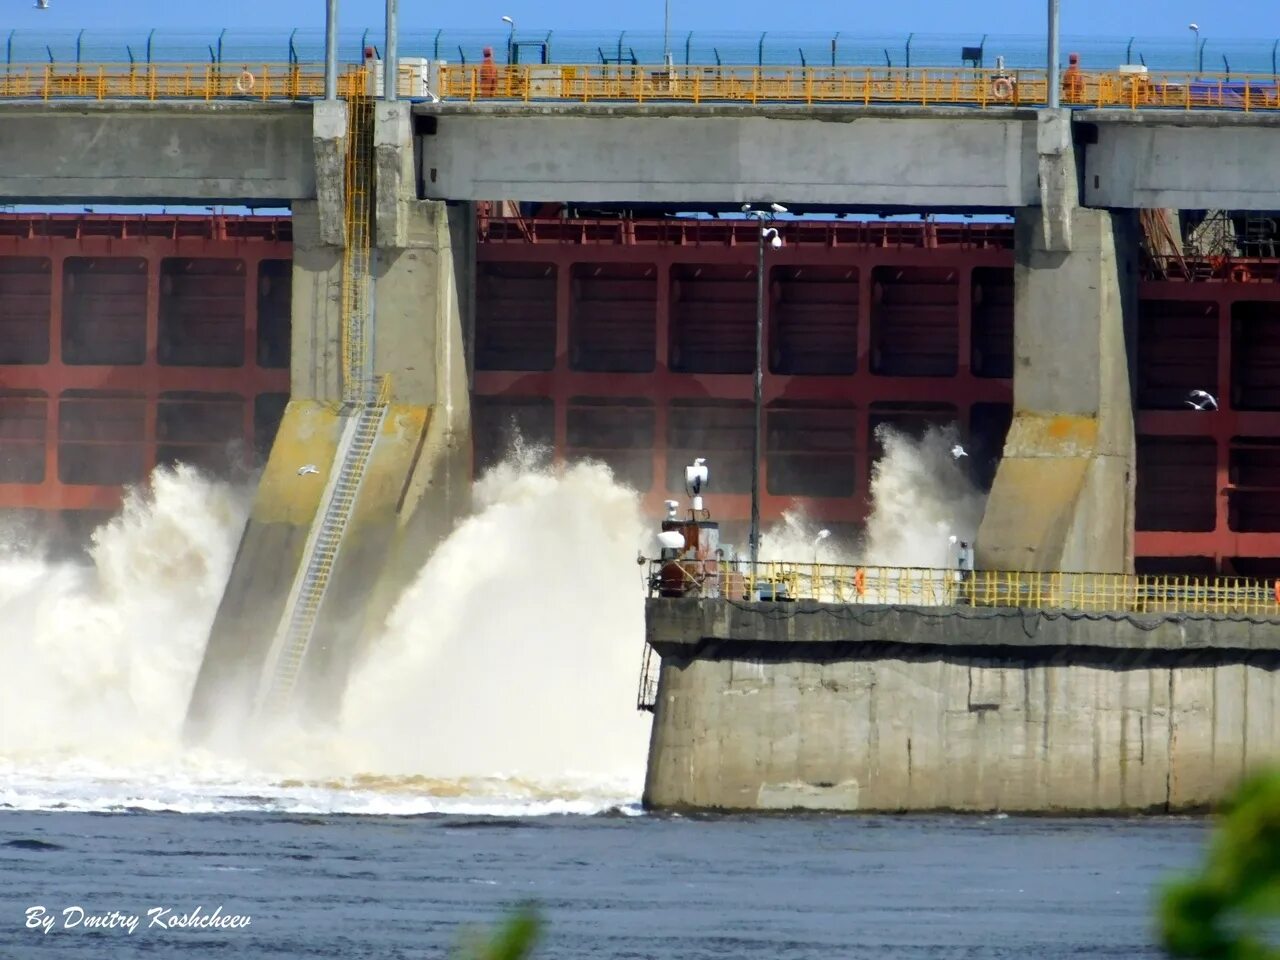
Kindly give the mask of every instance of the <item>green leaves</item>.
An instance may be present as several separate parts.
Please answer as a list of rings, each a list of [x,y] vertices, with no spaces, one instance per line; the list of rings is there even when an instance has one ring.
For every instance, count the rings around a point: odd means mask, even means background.
[[[490,937],[474,936],[468,937],[460,956],[460,960],[523,960],[531,956],[533,948],[541,931],[542,921],[536,909],[531,905],[524,905],[504,922]]]
[[[1280,960],[1280,770],[1246,780],[1229,802],[1215,832],[1207,861],[1199,875],[1168,885],[1164,893],[1160,914],[1163,943],[1172,956],[1216,960]]]

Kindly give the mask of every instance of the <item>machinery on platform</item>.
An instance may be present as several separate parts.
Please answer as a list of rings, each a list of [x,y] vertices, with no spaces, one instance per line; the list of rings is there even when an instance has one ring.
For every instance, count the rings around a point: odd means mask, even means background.
[[[721,544],[719,524],[712,520],[702,494],[709,485],[709,469],[704,458],[698,457],[685,470],[685,486],[691,503],[685,515],[681,517],[679,501],[665,500],[666,512],[657,538],[660,550],[658,563],[654,564],[650,588],[661,597],[746,597],[747,579],[740,560],[732,548]]]

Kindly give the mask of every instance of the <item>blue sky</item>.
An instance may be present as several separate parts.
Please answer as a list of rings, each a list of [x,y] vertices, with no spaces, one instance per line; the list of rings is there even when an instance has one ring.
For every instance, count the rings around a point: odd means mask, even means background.
[[[773,0],[671,0],[672,31],[841,31],[846,37],[860,34],[1042,34],[1045,5],[1041,0],[898,0],[893,3],[867,3],[856,0],[801,0],[785,4]],[[323,24],[324,0],[220,0],[215,4],[178,0],[51,0],[48,11],[35,10],[31,0],[0,0],[0,32],[52,29],[170,30],[231,28],[238,30],[297,27],[318,30]],[[1187,23],[1198,22],[1202,36],[1220,38],[1269,38],[1280,35],[1280,15],[1276,0],[1159,0],[1129,0],[1062,0],[1063,33],[1079,36],[1187,37]],[[497,37],[504,35],[500,15],[511,14],[524,29],[662,30],[663,0],[613,0],[474,0],[448,3],[400,0],[403,28],[493,29]],[[344,25],[381,28],[384,0],[342,0]]]

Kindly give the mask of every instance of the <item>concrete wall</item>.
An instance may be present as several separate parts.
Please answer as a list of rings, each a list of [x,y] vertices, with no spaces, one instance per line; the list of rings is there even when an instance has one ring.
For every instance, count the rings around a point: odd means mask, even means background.
[[[208,202],[278,204],[317,195],[312,146],[312,108],[310,103],[194,102],[150,102],[0,103],[0,196],[7,202],[53,203],[119,201],[146,203]]]
[[[667,104],[632,106],[423,104],[414,111],[434,119],[435,133],[420,137],[424,197],[475,200],[503,197],[532,201],[738,203],[768,199],[798,203],[1006,209],[1037,202],[1034,111],[915,110],[704,105],[695,107]]]
[[[1234,114],[1203,112],[1141,112],[1093,110],[1076,113],[1077,138],[1086,142],[1083,202],[1090,207],[1258,210],[1273,210],[1280,207],[1280,193],[1268,158],[1275,156],[1280,144],[1280,117],[1273,113]]]
[[[1221,800],[1246,770],[1280,759],[1280,651],[1227,648],[1164,650],[1095,647],[1095,635],[1117,641],[1113,623],[1073,622],[1069,646],[1030,646],[1017,643],[1015,618],[979,647],[951,643],[954,619],[933,609],[918,619],[935,643],[855,642],[877,632],[848,619],[841,630],[819,609],[784,617],[800,635],[844,635],[844,643],[697,638],[670,612],[689,601],[650,601],[649,620],[662,660],[645,792],[646,806],[664,809],[705,809],[895,811],[949,810],[1065,813],[1199,810]],[[737,616],[734,629],[762,636],[776,634],[779,609],[696,616],[714,624]],[[1185,635],[1224,636],[1224,629],[1185,619],[1177,628]]]
[[[1020,210],[1016,222],[1014,369],[1014,417],[975,543],[976,563],[983,569],[1132,572],[1133,560],[1135,450],[1130,371],[1135,310],[1137,237],[1129,215],[1082,209],[1070,204],[1061,213],[1062,227],[1047,227],[1048,212],[1042,208]]]

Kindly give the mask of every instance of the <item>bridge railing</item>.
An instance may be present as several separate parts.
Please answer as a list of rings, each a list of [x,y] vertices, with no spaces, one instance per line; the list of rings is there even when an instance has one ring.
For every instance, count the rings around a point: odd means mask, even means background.
[[[914,568],[812,563],[762,562],[753,567],[748,563],[722,560],[650,560],[649,595],[657,597],[692,596],[741,600],[758,596],[765,600],[789,601],[807,599],[836,603],[935,607],[970,606],[1046,609],[1092,613],[1125,613],[1242,616],[1280,619],[1280,582],[1234,577],[1151,576],[1096,573],[1033,572]]]
[[[987,108],[1043,105],[1047,100],[1047,77],[1043,70],[1004,70],[932,67],[920,68],[853,67],[574,65],[449,65],[441,66],[436,93],[445,99],[590,102],[803,103],[946,105]],[[1280,108],[1276,76],[1081,71],[1064,73],[1060,94],[1063,104],[1084,107],[1147,109],[1273,110]]]
[[[112,64],[52,65],[48,64],[0,66],[0,99],[41,100],[150,100],[283,100],[316,99],[324,96],[324,64],[259,63],[231,66],[211,64],[156,63],[148,65]],[[358,65],[340,68],[339,95],[346,97],[367,91],[367,71]]]
[[[929,67],[680,66],[535,64],[508,66],[489,64],[442,64],[426,84],[432,94],[448,100],[590,103],[684,102],[693,104],[742,103],[956,106],[980,109],[1039,106],[1047,101],[1047,81],[1044,71]],[[45,100],[301,100],[323,97],[324,68],[322,63],[156,63],[144,64],[11,64],[0,68],[0,99]],[[1102,108],[1255,111],[1280,109],[1280,86],[1274,76],[1068,71],[1062,79],[1062,102],[1070,106]],[[340,66],[339,91],[344,98],[360,93],[376,95],[363,64]],[[400,81],[408,97],[421,95],[408,69]]]

